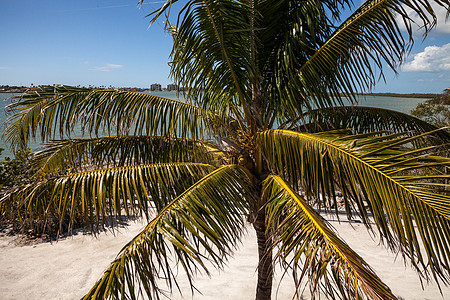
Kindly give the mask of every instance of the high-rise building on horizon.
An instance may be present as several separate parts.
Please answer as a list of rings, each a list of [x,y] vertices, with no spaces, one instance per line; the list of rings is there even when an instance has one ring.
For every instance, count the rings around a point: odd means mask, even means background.
[[[168,84],[167,87],[167,91],[176,91],[178,88],[179,87],[175,84]]]
[[[150,86],[150,90],[153,91],[162,91],[161,86],[161,84],[157,83],[152,84]]]

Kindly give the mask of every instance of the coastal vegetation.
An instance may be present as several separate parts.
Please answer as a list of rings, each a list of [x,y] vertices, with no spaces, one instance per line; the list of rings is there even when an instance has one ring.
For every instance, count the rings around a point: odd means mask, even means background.
[[[4,189],[8,187],[18,186],[22,185],[25,181],[29,180],[33,172],[30,168],[29,164],[30,160],[30,151],[28,150],[25,151],[19,150],[16,154],[14,159],[6,158],[0,162],[0,189]],[[4,149],[0,147],[0,155]]]
[[[47,211],[47,216],[44,218],[36,218],[28,215],[27,209],[17,202],[12,202],[7,210],[0,215],[0,230],[6,230],[10,233],[19,233],[24,234],[29,238],[37,238],[52,239],[57,238],[60,224],[56,211]],[[35,180],[33,176],[36,170],[32,167],[32,154],[29,149],[16,151],[14,159],[7,157],[0,161],[0,196],[9,193],[11,193],[18,189],[22,189],[24,186],[32,184]],[[4,149],[0,147],[0,155]]]
[[[343,241],[326,220],[323,214],[344,215],[351,221],[357,218],[391,250],[408,260],[421,278],[447,284],[450,280],[450,204],[448,167],[450,162],[444,155],[450,137],[446,131],[415,117],[384,109],[361,107],[343,107],[340,95],[345,94],[355,101],[358,91],[371,89],[384,65],[394,68],[405,58],[412,41],[411,20],[404,7],[415,12],[426,33],[436,24],[432,5],[427,0],[368,0],[358,7],[352,1],[283,1],[187,0],[183,5],[175,25],[166,20],[167,30],[174,36],[170,73],[178,86],[188,87],[184,102],[136,92],[63,86],[40,86],[31,88],[9,107],[14,113],[5,134],[14,151],[26,149],[29,140],[38,136],[47,142],[46,148],[32,156],[33,182],[3,193],[0,205],[1,214],[18,213],[22,219],[46,221],[49,212],[55,212],[61,227],[70,230],[77,219],[93,233],[125,216],[144,216],[149,224],[119,252],[84,299],[135,299],[144,294],[151,299],[160,299],[178,288],[176,274],[184,272],[192,285],[194,276],[211,268],[223,268],[244,237],[248,222],[256,232],[259,258],[256,300],[271,300],[274,265],[278,263],[284,272],[293,274],[299,299],[305,282],[313,295],[323,294],[330,299],[398,299],[367,263]],[[167,1],[152,17],[154,21],[169,13],[173,1]],[[70,138],[70,133],[78,123],[90,138]],[[435,0],[434,4],[449,7],[449,0]],[[406,39],[397,22],[407,26]],[[343,10],[352,10],[351,16],[343,17]]]
[[[425,121],[438,127],[450,127],[450,87],[441,94],[437,95],[431,99],[417,105],[411,112],[412,115],[417,117]]]

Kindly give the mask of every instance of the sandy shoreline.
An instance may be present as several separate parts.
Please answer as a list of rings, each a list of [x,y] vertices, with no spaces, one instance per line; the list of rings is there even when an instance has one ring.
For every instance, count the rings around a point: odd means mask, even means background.
[[[14,238],[2,235],[0,239],[0,299],[6,300],[19,299],[33,300],[38,299],[78,299],[85,294],[124,245],[128,241],[137,234],[145,224],[141,222],[132,222],[127,226],[118,230],[114,236],[112,232],[101,233],[97,238],[90,235],[79,234],[53,243],[44,243],[27,246],[18,246],[13,242]],[[347,222],[338,223],[332,220],[332,225],[336,228],[341,236],[370,264],[385,283],[389,285],[396,295],[406,300],[413,299],[450,299],[450,288],[442,287],[443,295],[440,294],[437,285],[433,283],[422,289],[418,278],[413,270],[405,267],[400,257],[396,259],[394,254],[390,253],[373,241],[363,226],[357,223],[351,225]],[[180,280],[184,298],[178,294],[171,295],[171,299],[231,299],[254,299],[254,292],[256,284],[256,275],[255,271],[257,263],[256,240],[253,230],[249,230],[242,246],[228,263],[229,267],[222,271],[213,271],[211,280],[206,276],[196,277],[196,286],[203,294],[196,293],[192,297],[186,280]],[[291,299],[294,291],[292,282],[287,277],[279,284],[279,272],[277,272],[278,278],[274,284],[274,291],[278,290],[278,296],[272,299],[286,300]]]

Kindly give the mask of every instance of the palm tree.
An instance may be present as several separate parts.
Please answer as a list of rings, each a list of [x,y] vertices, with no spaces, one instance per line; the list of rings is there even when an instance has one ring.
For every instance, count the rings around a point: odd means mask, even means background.
[[[46,149],[34,155],[35,182],[5,195],[1,203],[2,213],[13,207],[23,207],[24,218],[44,218],[52,210],[61,221],[80,219],[93,231],[123,215],[145,215],[149,224],[122,250],[83,299],[113,298],[138,298],[142,293],[155,300],[177,288],[176,274],[180,268],[190,280],[198,272],[208,272],[209,267],[222,268],[243,237],[246,222],[251,223],[257,234],[259,260],[256,299],[270,299],[274,264],[279,263],[286,272],[295,272],[297,286],[306,279],[313,294],[322,293],[331,298],[397,299],[367,263],[344,242],[320,213],[337,214],[341,208],[349,220],[356,216],[390,248],[409,260],[420,276],[448,284],[450,265],[450,200],[447,170],[450,161],[442,155],[449,138],[447,133],[414,117],[388,110],[360,107],[342,107],[342,92],[355,101],[357,91],[370,88],[376,81],[384,65],[395,68],[404,58],[412,42],[411,21],[404,9],[411,9],[420,17],[427,32],[436,24],[433,9],[426,0],[368,0],[357,9],[351,1],[219,0],[188,0],[181,9],[176,25],[167,25],[174,38],[171,67],[172,75],[179,86],[188,87],[185,103],[141,93],[112,90],[95,90],[62,86],[43,86],[31,88],[10,108],[16,112],[6,133],[14,149],[25,148],[28,140],[38,134],[46,141],[60,136],[66,139],[49,141]],[[69,138],[77,123],[92,137],[77,139]],[[168,12],[174,1],[168,0],[153,16],[153,21]],[[435,0],[437,4],[449,8],[449,0]],[[337,204],[336,192],[342,193],[343,206]],[[406,24],[407,36],[399,29],[398,22]],[[341,12],[354,11],[346,19]]]

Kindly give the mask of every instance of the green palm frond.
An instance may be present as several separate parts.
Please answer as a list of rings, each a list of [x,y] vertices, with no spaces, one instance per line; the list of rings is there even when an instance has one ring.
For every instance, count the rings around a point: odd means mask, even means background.
[[[301,270],[301,274],[297,284],[297,290],[304,276],[310,283],[310,290],[313,295],[321,290],[329,299],[364,299],[393,299],[397,299],[390,290],[377,276],[367,263],[331,230],[329,224],[309,206],[306,200],[292,190],[281,177],[273,175],[266,178],[263,196],[267,202],[268,223],[273,232],[274,240],[274,245],[278,247],[276,258],[295,270]]]
[[[269,119],[273,114],[281,121],[295,117],[305,109],[311,110],[313,106],[307,88],[298,85],[294,86],[296,71],[310,59],[332,34],[335,20],[339,19],[339,10],[348,5],[347,1],[324,0],[320,1],[288,1],[276,0],[274,1],[256,1],[257,19],[257,26],[263,29],[256,31],[257,39],[257,62],[261,75],[265,82],[263,89],[265,111]],[[334,99],[330,97],[327,105],[330,106],[340,102],[338,98]]]
[[[437,130],[437,127],[413,116],[403,113],[387,109],[371,107],[353,106],[340,106],[330,108],[313,110],[298,118],[292,122],[288,123],[281,127],[290,128],[295,128],[295,131],[318,132],[339,129],[351,129],[353,133],[358,134],[379,131],[388,131],[394,133],[402,133],[409,132],[414,135]],[[434,133],[427,142],[435,144],[449,143],[450,139],[450,135],[447,131],[441,130]]]
[[[450,223],[450,197],[448,193],[450,175],[445,175],[450,164],[450,159],[432,155],[436,147],[431,146],[420,149],[410,148],[412,142],[421,136],[413,137],[394,135],[345,135],[341,132],[335,132],[316,134],[305,134],[281,130],[272,130],[260,133],[259,142],[272,167],[298,190],[303,190],[309,199],[319,207],[329,208],[336,204],[335,191],[340,190],[343,194],[346,210],[349,218],[355,212],[360,215],[364,223],[368,225],[369,220],[373,219],[382,237],[390,247],[397,249],[409,257],[414,267],[426,270],[422,275],[428,278],[430,270],[436,280],[440,277],[445,283],[449,281],[450,259],[450,234],[448,230]],[[421,250],[419,240],[425,246]]]
[[[198,162],[209,163],[213,162],[214,158],[212,151],[218,151],[212,143],[207,141],[161,136],[129,135],[131,136],[114,136],[91,138],[59,140],[55,140],[47,143],[45,149],[36,153],[33,157],[32,162],[39,170],[37,175],[46,175],[65,172],[79,172],[84,170],[82,169],[104,166],[110,167],[156,163],[181,162]]]
[[[6,131],[7,140],[14,148],[25,147],[30,136],[34,137],[39,133],[42,140],[46,140],[57,135],[69,137],[75,126],[80,126],[82,131],[97,135],[104,132],[125,135],[129,133],[148,135],[165,135],[195,138],[202,136],[209,130],[214,131],[215,125],[220,125],[225,132],[233,129],[233,120],[222,113],[214,113],[183,102],[142,93],[114,90],[96,90],[63,86],[41,86],[32,89],[20,96],[21,100],[8,106],[11,111],[15,113],[9,121],[9,125]]]
[[[246,86],[248,82],[246,70],[249,66],[247,49],[248,41],[241,33],[248,30],[247,14],[243,10],[247,8],[243,3],[239,4],[231,0],[222,1],[200,0],[194,0],[187,3],[182,10],[183,16],[179,18],[177,26],[171,29],[174,39],[172,54],[171,74],[180,85],[191,87],[187,97],[194,99],[202,107],[209,109],[214,107],[232,111],[236,119],[243,125],[243,120],[249,121],[248,102],[250,100],[246,91]]]
[[[369,0],[364,3],[334,31],[305,63],[300,64],[296,70],[289,70],[291,75],[286,77],[290,79],[281,89],[282,94],[284,87],[287,91],[299,89],[311,97],[310,101],[314,102],[316,106],[321,108],[329,106],[339,98],[341,93],[345,93],[355,100],[355,91],[371,88],[378,80],[380,69],[382,77],[383,64],[387,65],[394,70],[405,58],[412,44],[411,20],[405,10],[405,6],[417,14],[417,18],[427,33],[436,23],[436,18],[429,1],[404,0]],[[399,22],[406,26],[409,40],[405,40],[404,34],[399,27]],[[448,0],[432,1],[446,8],[450,4]]]
[[[16,206],[24,207],[31,218],[45,218],[45,213],[51,206],[53,211],[57,210],[61,223],[66,217],[70,220],[81,219],[94,232],[109,221],[112,225],[116,216],[120,217],[125,212],[127,216],[144,214],[148,217],[148,213],[154,208],[160,210],[191,185],[214,169],[211,165],[196,163],[165,163],[109,168],[70,174],[53,178],[45,179],[25,187],[20,187],[14,192],[8,194],[0,201],[0,209],[2,213]]]
[[[238,167],[227,165],[207,175],[193,185],[162,209],[156,217],[147,225],[143,231],[124,247],[116,258],[109,266],[94,286],[82,299],[137,299],[140,293],[145,293],[149,299],[160,299],[161,294],[165,295],[165,290],[160,288],[160,284],[165,283],[170,293],[177,284],[175,279],[180,267],[186,274],[192,287],[192,278],[199,270],[208,273],[206,261],[210,262],[216,268],[222,268],[227,258],[237,246],[244,230],[244,220],[243,215],[247,213],[251,187],[251,183],[245,172]]]

